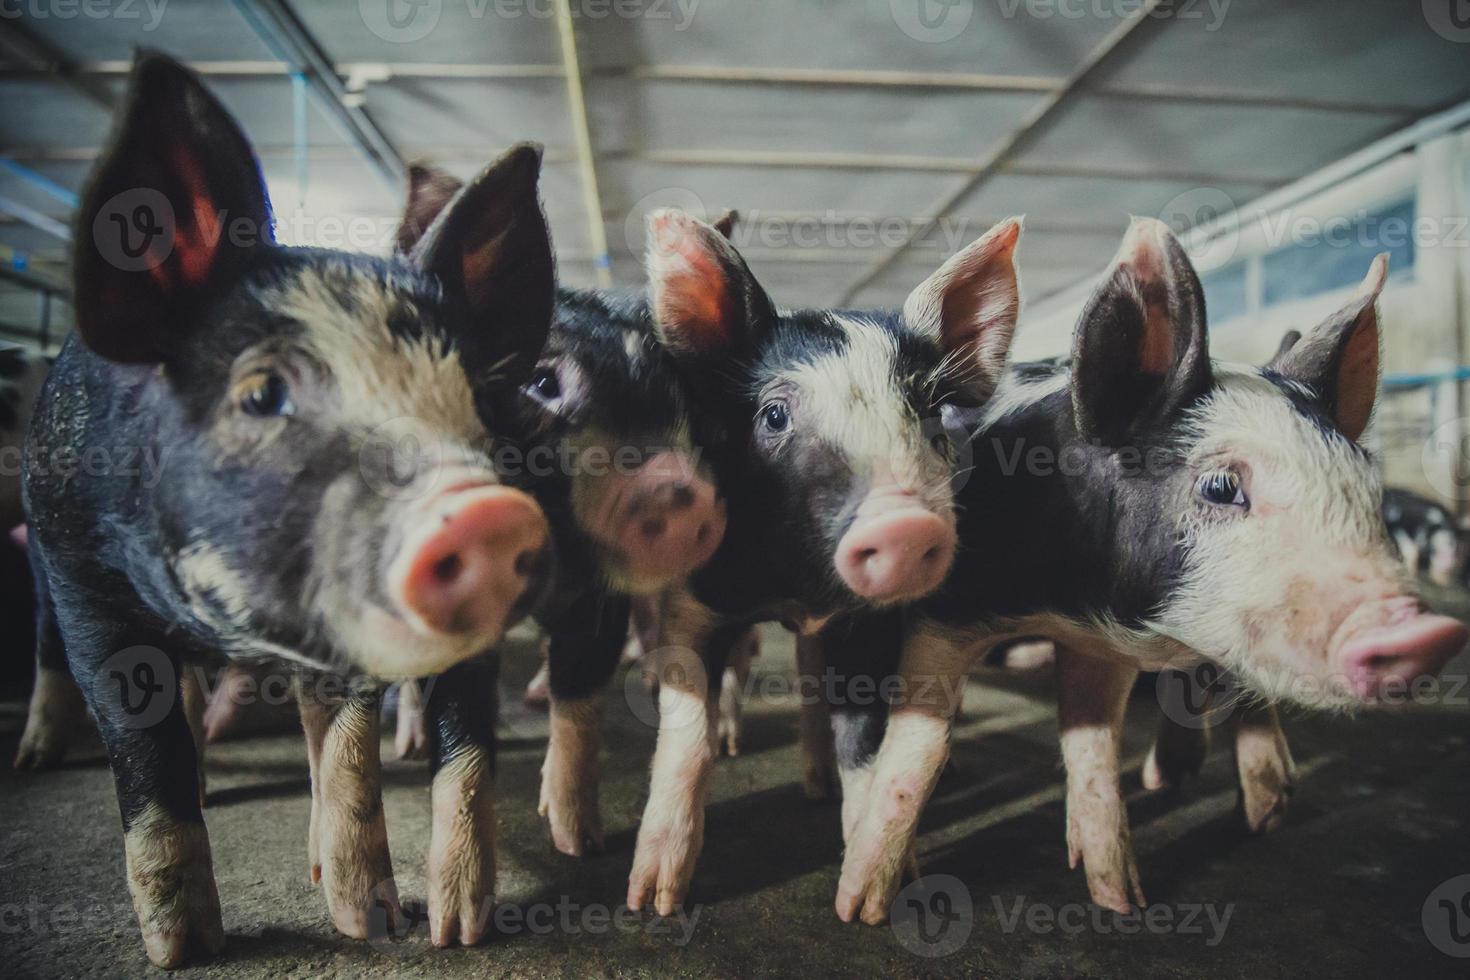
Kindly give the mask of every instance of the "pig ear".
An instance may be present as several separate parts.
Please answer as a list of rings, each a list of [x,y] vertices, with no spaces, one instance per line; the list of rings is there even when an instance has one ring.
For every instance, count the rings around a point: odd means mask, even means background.
[[[1305,337],[1286,354],[1273,361],[1271,368],[1281,376],[1303,383],[1315,393],[1343,433],[1356,442],[1370,421],[1379,383],[1381,345],[1377,303],[1388,274],[1388,253],[1383,253],[1375,258],[1355,298]]]
[[[956,366],[956,375],[977,402],[990,398],[1003,374],[1021,303],[1014,254],[1022,226],[1021,218],[1010,218],[996,225],[986,235],[952,257],[910,294],[904,305],[904,319],[908,327],[939,342]]]
[[[677,210],[661,209],[649,215],[646,264],[649,272],[653,316],[660,339],[674,354],[704,358],[739,357],[752,352],[760,332],[775,320],[775,308],[737,251],[717,229]]]
[[[95,352],[116,362],[159,363],[173,349],[193,307],[239,275],[254,253],[272,240],[271,213],[260,171],[249,143],[232,118],[192,72],[166,56],[148,52],[136,60],[126,99],[111,137],[79,206],[73,258],[76,325],[82,340]]]
[[[726,239],[732,241],[735,226],[738,220],[738,212],[732,209],[728,209],[713,223],[713,227]]]
[[[1202,395],[1212,385],[1203,292],[1190,260],[1168,227],[1156,219],[1134,218],[1115,258],[1082,313],[1074,336],[1072,396],[1077,427],[1083,436],[1109,446],[1122,446],[1131,436],[1161,422]]]
[[[1274,367],[1291,351],[1302,338],[1302,332],[1291,328],[1283,336],[1274,355],[1267,363],[1268,368]]]
[[[472,371],[494,370],[497,375],[517,382],[528,374],[545,342],[554,309],[556,281],[554,260],[548,228],[537,190],[542,151],[539,145],[521,144],[514,147],[451,198],[408,256],[411,262],[440,280],[448,298],[464,303],[467,316],[464,334],[458,338]]]
[[[408,256],[448,203],[463,186],[463,181],[430,164],[420,162],[409,165],[409,184],[403,216],[395,235],[395,248],[398,253]]]

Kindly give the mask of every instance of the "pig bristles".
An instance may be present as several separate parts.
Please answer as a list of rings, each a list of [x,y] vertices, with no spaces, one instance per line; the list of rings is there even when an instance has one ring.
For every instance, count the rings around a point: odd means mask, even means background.
[[[505,372],[516,361],[516,355],[510,354],[475,373],[473,380],[476,384],[486,385],[505,380],[507,376]]]

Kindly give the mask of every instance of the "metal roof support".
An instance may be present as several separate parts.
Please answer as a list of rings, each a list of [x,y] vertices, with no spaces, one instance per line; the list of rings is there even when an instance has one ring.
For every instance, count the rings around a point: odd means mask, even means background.
[[[612,286],[611,263],[596,172],[594,152],[591,139],[573,22],[569,0],[557,0],[556,17],[578,164],[580,182],[594,256],[595,277],[599,287],[606,288]]]
[[[397,150],[363,109],[349,103],[347,89],[325,52],[284,0],[234,0],[235,6],[247,23],[290,69],[305,76],[308,86],[318,105],[394,191],[401,191],[406,177],[406,165]]]
[[[1011,157],[1026,147],[1058,110],[1113,53],[1142,25],[1150,19],[1154,11],[1165,0],[1146,0],[1101,41],[1060,85],[1028,112],[1018,127],[978,164],[969,178],[938,202],[922,225],[911,230],[902,242],[879,258],[843,291],[832,305],[842,307],[849,305],[857,293],[871,284],[919,239],[931,232],[956,205],[995,174]]]

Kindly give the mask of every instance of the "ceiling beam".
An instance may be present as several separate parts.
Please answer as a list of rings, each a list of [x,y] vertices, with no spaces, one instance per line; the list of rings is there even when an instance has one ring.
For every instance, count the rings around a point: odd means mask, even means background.
[[[1074,93],[1144,24],[1149,21],[1154,11],[1164,0],[1145,0],[1142,4],[1111,31],[1092,49],[1061,86],[1046,96],[1028,111],[1015,129],[976,164],[969,178],[936,202],[924,224],[912,230],[902,243],[875,261],[846,287],[830,306],[847,307],[859,292],[874,282],[915,242],[929,233],[964,199],[997,173],[1001,167],[1033,141]]]
[[[117,99],[113,92],[96,73],[89,71],[35,31],[25,22],[9,17],[0,20],[0,48],[4,49],[16,60],[29,66],[27,70],[53,80],[58,80],[91,103],[110,112],[116,105]]]
[[[247,23],[291,71],[303,75],[318,106],[336,125],[386,183],[396,192],[401,192],[407,173],[403,158],[365,110],[351,101],[345,84],[321,46],[284,0],[234,0],[235,6]]]
[[[715,149],[651,149],[639,151],[600,151],[598,158],[605,161],[623,161],[685,167],[713,167],[846,170],[880,172],[973,173],[975,165],[971,158],[916,155]],[[1011,161],[997,167],[1000,173],[1024,177],[1189,183],[1200,186],[1246,185],[1272,187],[1284,181],[1259,175],[1193,171],[1111,167],[1080,164],[1058,164]],[[0,150],[0,170],[5,159],[34,162],[90,162],[100,151],[95,147],[36,147],[14,146]],[[495,154],[493,147],[470,145],[445,146],[416,145],[405,148],[415,158],[445,163],[483,164]],[[307,149],[308,160],[323,162],[357,159],[357,151],[350,147],[316,146]],[[580,157],[575,150],[547,148],[543,160],[546,165],[580,164]],[[256,147],[257,156],[264,160],[295,156],[295,147],[285,144],[263,144]]]
[[[1068,82],[1065,77],[952,72],[852,69],[771,68],[685,65],[604,66],[585,73],[594,78],[651,81],[845,89],[887,89],[1045,95],[1056,91]],[[1352,113],[1395,117],[1418,116],[1425,111],[1423,106],[1369,101],[1302,96],[1294,93],[1213,86],[1193,88],[1172,83],[1132,83],[1091,83],[1085,93],[1115,99]],[[560,79],[566,75],[562,65],[405,62],[340,62],[334,72],[343,79],[368,72],[375,77],[454,80],[487,80]],[[279,61],[193,61],[190,66],[203,75],[227,77],[283,76],[290,73],[290,66]],[[117,60],[75,63],[68,69],[74,77],[127,75],[131,62]],[[43,78],[48,74],[45,68],[0,67],[0,79]]]

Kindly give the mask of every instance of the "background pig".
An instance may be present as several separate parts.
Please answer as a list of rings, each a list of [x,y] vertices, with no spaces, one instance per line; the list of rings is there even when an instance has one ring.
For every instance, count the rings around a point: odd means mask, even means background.
[[[1202,292],[1186,255],[1162,223],[1137,218],[1078,323],[1071,371],[1002,388],[971,443],[976,467],[961,496],[961,558],[943,591],[924,604],[905,633],[897,697],[876,762],[867,765],[860,739],[838,737],[846,784],[872,780],[850,834],[836,903],[840,917],[885,918],[912,844],[917,819],[944,758],[957,693],[972,659],[1008,636],[1046,636],[1058,644],[1060,716],[1068,785],[1068,840],[1072,863],[1084,862],[1094,902],[1120,911],[1141,897],[1118,780],[1118,735],[1126,696],[1136,671],[1212,658],[1265,698],[1341,710],[1390,698],[1399,686],[1436,670],[1466,642],[1461,623],[1425,612],[1386,546],[1376,474],[1357,441],[1369,419],[1379,379],[1379,331],[1375,302],[1386,276],[1386,258],[1376,260],[1358,296],[1266,369],[1213,366],[1208,357]]]
[[[551,334],[514,406],[527,486],[544,507],[555,530],[558,572],[555,588],[537,617],[547,632],[547,679],[551,704],[551,730],[540,795],[540,811],[548,820],[554,845],[565,854],[580,855],[604,846],[598,800],[601,698],[628,638],[630,596],[654,596],[710,559],[725,532],[725,506],[710,468],[700,457],[711,437],[686,392],[684,372],[655,335],[646,297],[640,292],[559,291]],[[453,177],[421,165],[412,170],[408,205],[398,239],[400,248],[409,247],[459,185]],[[399,717],[412,723],[411,709]]]
[[[778,619],[806,628],[843,609],[915,600],[938,586],[954,558],[955,518],[950,479],[956,462],[940,418],[952,410],[984,403],[1001,373],[1015,320],[1018,296],[1012,256],[1021,225],[1009,220],[956,256],[913,292],[902,313],[779,312],[729,242],[715,229],[677,211],[651,215],[649,254],[653,316],[663,342],[695,380],[689,388],[701,398],[696,410],[715,421],[724,438],[708,447],[713,467],[728,500],[729,528],[714,558],[662,601],[659,648],[648,665],[659,677],[660,728],[647,805],[640,828],[626,902],[668,914],[685,898],[702,843],[704,795],[717,747],[718,683],[733,645],[754,621]]]
[[[339,930],[363,937],[396,903],[378,788],[377,679],[450,671],[426,706],[437,734],[428,904],[435,934],[477,939],[483,901],[493,895],[492,664],[479,656],[539,594],[547,563],[547,520],[528,495],[503,485],[489,464],[490,436],[477,409],[522,383],[549,325],[554,284],[548,232],[535,193],[539,150],[513,149],[448,207],[407,262],[275,246],[260,172],[244,135],[193,74],[164,57],[149,54],[137,63],[117,130],[83,197],[74,262],[77,326],[44,387],[27,444],[25,493],[40,606],[38,654],[43,675],[69,667],[96,718],[113,767],[125,833],[128,879],[149,959],[168,968],[222,945],[223,935],[195,769],[199,699],[178,695],[183,665],[202,655],[274,661],[296,668],[312,773],[311,862]],[[128,467],[72,476],[54,463],[65,455],[150,449],[163,460],[155,483]],[[332,674],[366,680],[327,700],[314,680]],[[119,229],[145,232],[143,251],[116,248]]]
[[[1384,521],[1407,571],[1412,575],[1424,573],[1437,585],[1448,586],[1459,581],[1464,562],[1461,535],[1454,516],[1438,502],[1401,488],[1384,489],[1382,508]]]

